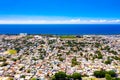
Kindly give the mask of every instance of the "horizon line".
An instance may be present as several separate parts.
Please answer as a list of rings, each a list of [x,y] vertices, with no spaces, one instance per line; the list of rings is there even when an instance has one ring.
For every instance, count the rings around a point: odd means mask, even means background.
[[[0,24],[120,24],[120,19],[109,19],[111,20],[105,19],[88,19],[84,20],[79,18],[77,19],[61,19],[63,20],[59,19],[61,20],[57,19],[55,20],[50,19],[52,20],[48,19],[50,20],[40,19],[39,20],[37,19],[38,20],[32,19],[27,19],[29,20],[26,19],[22,19],[24,20],[20,19],[15,19],[17,20],[13,19],[9,20],[11,19],[0,19]]]

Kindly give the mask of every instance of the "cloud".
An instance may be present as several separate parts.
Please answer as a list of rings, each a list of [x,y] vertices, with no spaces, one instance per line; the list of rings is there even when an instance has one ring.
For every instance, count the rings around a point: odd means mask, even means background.
[[[91,19],[87,20],[75,19],[61,20],[31,20],[33,19],[27,20],[23,20],[19,19],[21,20],[0,20],[0,24],[120,24],[120,19],[110,20],[101,19],[97,20],[91,20],[93,19],[89,20]]]

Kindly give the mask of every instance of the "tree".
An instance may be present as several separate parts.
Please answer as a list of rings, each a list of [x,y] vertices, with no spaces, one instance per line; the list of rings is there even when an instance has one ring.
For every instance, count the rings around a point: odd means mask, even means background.
[[[108,46],[107,46],[103,49],[106,50],[109,52],[110,51],[110,47]]]
[[[106,72],[112,77],[116,77],[116,73],[115,72],[111,70],[111,71]]]
[[[115,51],[113,50],[109,51],[109,52],[115,55],[119,54]]]
[[[59,60],[63,62],[64,60],[64,58],[60,57],[59,56]]]
[[[112,61],[109,56],[105,62],[105,64],[111,64]]]
[[[99,43],[95,43],[95,47],[97,48],[101,47],[101,44]]]
[[[69,80],[73,77],[71,75],[67,75],[67,80]]]
[[[67,75],[66,74],[65,72],[59,71],[61,72],[55,73],[55,80],[65,80]]]
[[[52,75],[51,80],[56,80],[55,76],[53,76]]]
[[[21,78],[25,78],[25,75],[21,75],[20,79]]]
[[[72,75],[68,75],[64,72],[63,72],[59,71],[61,72],[55,73],[56,74],[52,76],[51,79],[52,80],[82,80],[81,75],[80,73],[73,73]]]
[[[116,77],[116,73],[113,71],[106,71],[102,70],[100,71],[95,71],[94,74],[95,77],[99,78],[110,77],[108,75],[109,75],[112,77]],[[109,74],[107,75],[105,74]]]
[[[74,73],[73,72],[72,77],[74,80],[79,79],[77,80],[82,80],[81,75],[80,73]]]
[[[106,62],[105,60],[105,64],[111,64],[111,60],[107,60]]]
[[[100,51],[97,51],[94,53],[98,54],[97,57],[98,59],[102,59],[103,57],[103,56]]]
[[[78,63],[76,58],[75,56],[72,60],[72,66],[78,65]]]
[[[112,79],[111,75],[107,74],[105,76],[106,80],[112,80]]]
[[[104,78],[106,73],[106,71],[95,71],[94,74],[95,77],[100,78]]]

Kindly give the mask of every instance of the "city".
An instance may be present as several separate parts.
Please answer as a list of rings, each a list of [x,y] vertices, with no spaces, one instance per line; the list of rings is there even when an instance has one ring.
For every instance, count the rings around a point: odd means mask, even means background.
[[[75,72],[76,72],[82,75],[82,80],[100,80],[102,79],[98,79],[94,76],[94,72],[97,71],[103,70],[108,71],[114,71],[117,75],[118,78],[120,75],[120,35],[84,35],[78,36],[72,35],[74,36],[69,35],[67,36],[61,35],[63,36],[55,35],[33,35],[21,34],[19,35],[0,35],[0,80],[37,80],[35,79],[42,80],[51,80],[52,76],[59,71],[64,72],[69,75],[71,75]],[[104,77],[103,80],[105,80]]]

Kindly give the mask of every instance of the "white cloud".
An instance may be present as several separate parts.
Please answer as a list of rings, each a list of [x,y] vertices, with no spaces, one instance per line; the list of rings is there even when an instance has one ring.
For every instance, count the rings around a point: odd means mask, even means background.
[[[19,19],[21,20],[0,20],[0,24],[120,24],[120,19],[112,20],[98,19],[100,20],[89,20],[91,19],[87,20],[75,19],[61,20],[31,20],[33,19],[27,20],[23,20]]]

